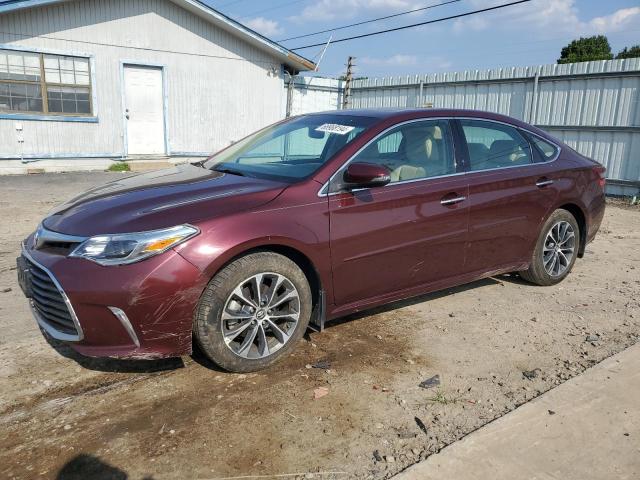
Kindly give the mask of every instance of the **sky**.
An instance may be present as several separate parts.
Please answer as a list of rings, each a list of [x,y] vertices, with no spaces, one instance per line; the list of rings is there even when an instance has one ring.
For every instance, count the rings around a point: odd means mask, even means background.
[[[334,77],[344,74],[347,56],[356,56],[355,76],[392,76],[555,63],[563,46],[581,36],[603,34],[608,37],[614,54],[626,46],[640,44],[640,6],[636,0],[533,0],[525,3],[490,12],[386,34],[330,45],[316,75]],[[204,0],[211,6],[276,41],[449,1],[442,0]],[[458,14],[506,3],[514,0],[458,0],[434,8],[335,32],[279,42],[287,48],[294,48],[328,41],[331,34],[336,39]],[[308,58],[317,60],[323,46],[295,51]]]

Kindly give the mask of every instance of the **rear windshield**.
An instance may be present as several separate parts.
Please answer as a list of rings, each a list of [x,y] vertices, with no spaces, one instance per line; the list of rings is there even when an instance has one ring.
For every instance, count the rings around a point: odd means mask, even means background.
[[[207,161],[204,166],[211,169],[253,177],[275,179],[292,183],[313,174],[339,151],[355,139],[377,121],[373,117],[319,114],[298,117],[270,126],[251,135],[211,157]]]

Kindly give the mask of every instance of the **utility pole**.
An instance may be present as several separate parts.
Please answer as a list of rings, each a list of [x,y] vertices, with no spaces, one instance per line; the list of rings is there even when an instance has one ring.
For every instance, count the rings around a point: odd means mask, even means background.
[[[288,75],[288,79],[289,79],[287,87],[286,108],[286,118],[289,118],[291,115],[293,99],[294,87],[294,78],[292,74],[285,70],[285,74]],[[286,137],[289,138],[289,136]]]
[[[343,95],[343,101],[342,108],[345,109],[349,108],[350,99],[351,93],[351,86],[353,70],[355,57],[349,56],[347,64],[347,69],[345,81],[345,85]]]

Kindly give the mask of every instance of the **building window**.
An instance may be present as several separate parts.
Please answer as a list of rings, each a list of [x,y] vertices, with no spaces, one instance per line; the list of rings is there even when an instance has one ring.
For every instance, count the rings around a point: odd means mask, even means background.
[[[0,112],[19,113],[39,113],[57,115],[73,115],[90,116],[92,112],[90,70],[89,59],[87,58],[5,50],[0,49]]]

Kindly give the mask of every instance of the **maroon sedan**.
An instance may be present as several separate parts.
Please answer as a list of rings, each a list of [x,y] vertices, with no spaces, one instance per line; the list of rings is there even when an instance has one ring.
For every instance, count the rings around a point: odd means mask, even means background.
[[[213,362],[233,372],[262,369],[289,352],[310,325],[322,328],[324,321],[382,304],[508,272],[518,272],[526,281],[549,286],[563,280],[596,234],[604,214],[604,168],[536,128],[505,116],[473,111],[425,110],[355,110],[299,116],[267,127],[202,162],[125,178],[88,191],[55,209],[25,241],[18,263],[19,280],[40,326],[50,336],[68,343],[84,355],[130,358],[155,358],[190,354],[194,339]]]

